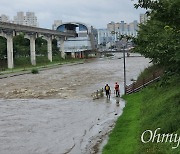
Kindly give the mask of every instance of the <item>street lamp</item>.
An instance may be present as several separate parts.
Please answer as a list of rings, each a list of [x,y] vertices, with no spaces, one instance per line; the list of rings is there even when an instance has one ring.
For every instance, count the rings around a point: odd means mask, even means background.
[[[128,40],[132,39],[132,37],[127,35],[120,35],[122,36],[118,39],[122,40],[123,50],[123,55],[124,69],[124,92],[126,95],[126,65],[125,52],[125,48],[127,44]]]
[[[126,65],[125,52],[126,40],[127,39],[123,37],[125,36],[121,36],[121,40],[124,42],[122,42],[123,48],[123,62],[124,66],[123,64],[124,68],[124,92],[126,95]]]
[[[124,35],[119,35],[117,39],[120,41],[122,41],[123,49],[123,56],[124,70],[124,92],[126,95],[126,65],[125,52],[125,48],[127,45],[128,40],[132,39],[133,37],[132,36]],[[113,32],[115,31],[111,32],[113,34],[118,34],[118,32]]]
[[[123,48],[123,53],[124,67],[124,92],[126,95],[126,67],[125,54],[125,45]]]

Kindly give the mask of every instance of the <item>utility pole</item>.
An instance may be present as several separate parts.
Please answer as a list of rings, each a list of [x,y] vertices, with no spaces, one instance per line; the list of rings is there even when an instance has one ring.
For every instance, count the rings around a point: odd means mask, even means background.
[[[123,47],[123,53],[124,67],[124,92],[126,95],[126,66],[125,53],[125,44]]]

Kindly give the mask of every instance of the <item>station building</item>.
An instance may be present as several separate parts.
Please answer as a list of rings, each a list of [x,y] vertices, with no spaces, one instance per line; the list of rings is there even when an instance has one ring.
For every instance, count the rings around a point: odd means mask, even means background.
[[[74,31],[77,33],[77,37],[72,37],[65,39],[63,45],[60,41],[60,46],[64,45],[63,46],[63,51],[61,51],[63,55],[63,56],[68,57],[70,56],[74,58],[84,58],[87,56],[92,56],[94,55],[97,48],[97,42],[98,44],[97,37],[97,30],[91,26],[87,25],[83,23],[77,22],[66,22],[68,23],[63,23],[57,27],[57,31],[63,32],[67,32]],[[61,48],[62,50],[62,47]]]

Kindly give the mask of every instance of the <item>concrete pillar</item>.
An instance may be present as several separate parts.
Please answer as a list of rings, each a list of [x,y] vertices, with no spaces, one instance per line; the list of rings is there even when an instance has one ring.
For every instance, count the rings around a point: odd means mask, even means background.
[[[32,65],[36,65],[36,59],[35,46],[35,37],[30,37],[30,49],[31,59],[31,63]]]
[[[11,35],[6,35],[7,43],[7,56],[8,64],[8,68],[14,68],[14,64],[13,53],[13,36]]]
[[[35,46],[35,42],[36,36],[34,35],[27,35],[26,33],[25,38],[26,38],[30,40],[30,52],[31,60],[31,64],[35,66],[36,64],[36,59]]]
[[[66,56],[66,53],[64,51],[64,39],[60,39],[60,44],[61,56],[64,60]]]
[[[12,33],[8,33],[1,31],[0,32],[0,36],[1,36],[5,38],[6,38],[7,42],[7,56],[8,68],[12,69],[13,67],[14,69],[14,65],[13,52],[13,38],[14,34],[13,30]]]
[[[48,59],[51,63],[52,61],[52,36],[43,36],[42,38],[46,40],[47,42],[47,47],[48,55]]]
[[[71,56],[72,58],[76,58],[75,52],[71,52]]]
[[[52,61],[52,39],[50,37],[47,41],[48,53],[48,59],[51,63]]]

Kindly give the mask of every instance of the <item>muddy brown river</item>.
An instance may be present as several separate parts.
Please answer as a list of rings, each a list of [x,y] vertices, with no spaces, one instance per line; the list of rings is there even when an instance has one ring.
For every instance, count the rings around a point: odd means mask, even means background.
[[[37,75],[29,74],[8,78],[0,79],[0,154],[82,154],[97,153],[99,150],[100,144],[107,135],[108,132],[112,129],[117,118],[122,114],[125,103],[122,99],[119,99],[119,104],[116,103],[117,100],[113,93],[109,101],[105,98],[93,100],[91,94],[97,90],[103,87],[108,83],[112,90],[115,82],[120,83],[121,95],[123,94],[123,63],[122,54],[116,54],[114,57],[89,60],[83,64],[68,66],[65,65],[58,68],[42,71]],[[145,59],[144,57],[138,57],[137,54],[133,54],[133,57],[126,58],[127,79],[127,83],[130,84],[132,79],[136,79],[138,75],[143,69],[149,65],[149,59]]]

